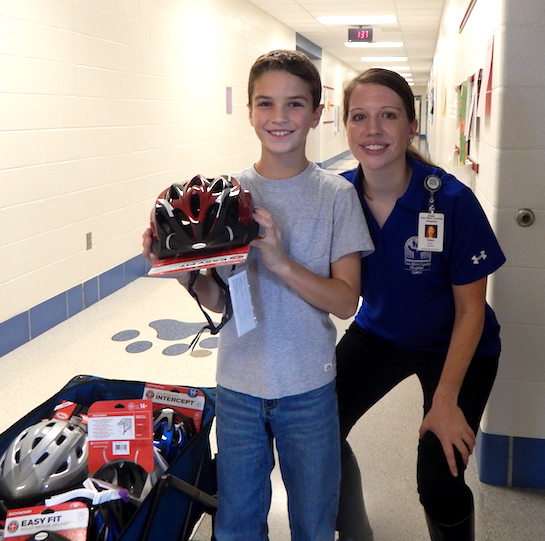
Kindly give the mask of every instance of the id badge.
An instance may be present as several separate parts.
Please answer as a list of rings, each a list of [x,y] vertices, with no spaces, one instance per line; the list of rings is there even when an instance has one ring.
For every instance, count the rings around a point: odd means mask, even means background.
[[[418,237],[418,251],[443,252],[444,232],[444,214],[440,213],[429,213],[421,212],[419,214]]]

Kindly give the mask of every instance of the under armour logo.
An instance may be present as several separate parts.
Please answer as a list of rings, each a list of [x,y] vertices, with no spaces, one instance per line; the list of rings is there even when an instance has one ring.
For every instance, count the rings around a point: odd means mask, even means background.
[[[472,260],[475,265],[479,264],[481,260],[485,260],[487,257],[487,255],[485,251],[483,250],[482,249],[479,256],[472,256]]]

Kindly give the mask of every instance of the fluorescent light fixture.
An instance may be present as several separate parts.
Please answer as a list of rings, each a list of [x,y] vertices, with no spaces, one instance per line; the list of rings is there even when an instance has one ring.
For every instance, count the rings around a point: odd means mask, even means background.
[[[384,56],[386,57],[361,57],[361,60],[365,62],[369,61],[370,62],[405,62],[409,59],[407,57],[397,56],[388,57]]]
[[[397,16],[324,16],[315,18],[322,24],[335,25],[349,25],[358,26],[388,24],[393,24],[397,23]]]
[[[365,42],[345,42],[345,46],[350,47],[378,48],[382,48],[403,47],[405,43],[401,42],[371,42],[373,43]]]
[[[412,77],[412,73],[403,73],[399,71],[399,68],[390,67],[382,66],[372,66],[372,68],[384,69],[396,72],[397,73],[401,76],[407,80],[411,80],[408,78]],[[408,69],[410,68],[406,68],[404,69]]]
[[[399,68],[399,67],[380,65],[372,65],[371,68],[385,69],[396,72],[397,73],[405,77],[409,75],[402,72]],[[402,70],[410,70],[410,68],[402,68]]]

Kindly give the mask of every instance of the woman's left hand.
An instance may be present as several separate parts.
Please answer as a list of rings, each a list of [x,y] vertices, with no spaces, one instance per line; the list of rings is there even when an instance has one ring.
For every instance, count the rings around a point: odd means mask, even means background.
[[[438,403],[434,403],[431,408],[424,418],[420,430],[420,439],[428,431],[432,432],[437,436],[441,443],[451,472],[453,476],[458,476],[458,470],[454,451],[454,447],[460,452],[463,462],[467,465],[470,456],[473,451],[476,442],[475,433],[467,422],[461,409],[456,404]]]

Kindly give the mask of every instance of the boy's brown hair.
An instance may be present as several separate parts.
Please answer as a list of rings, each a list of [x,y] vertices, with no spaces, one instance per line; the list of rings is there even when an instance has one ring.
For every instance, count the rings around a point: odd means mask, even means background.
[[[284,71],[296,76],[308,83],[312,98],[313,110],[316,110],[320,105],[322,90],[321,78],[317,69],[308,57],[304,54],[300,52],[291,50],[275,50],[268,53],[261,55],[254,63],[250,71],[248,86],[248,102],[251,107],[253,92],[256,80],[268,71]]]

